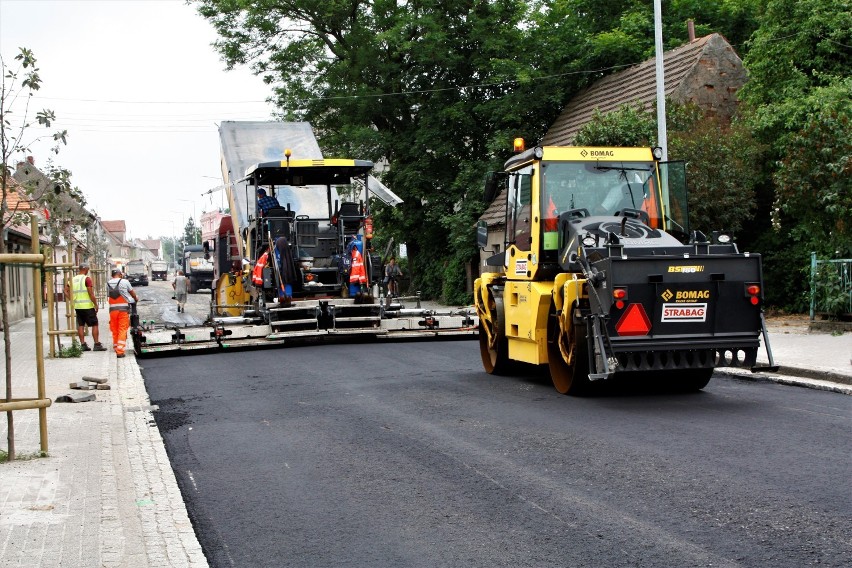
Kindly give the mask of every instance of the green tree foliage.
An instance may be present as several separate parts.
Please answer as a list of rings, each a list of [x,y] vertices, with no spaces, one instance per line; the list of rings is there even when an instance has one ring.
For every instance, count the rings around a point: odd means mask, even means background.
[[[188,245],[199,244],[201,241],[201,228],[195,224],[194,218],[190,217],[187,222],[184,228],[183,239],[184,245]]]
[[[405,202],[393,211],[379,205],[375,211],[377,235],[408,243],[410,276],[427,297],[440,297],[454,267],[476,257],[473,223],[485,205],[480,200],[482,175],[506,158],[513,136],[540,137],[566,98],[566,75],[550,75],[543,80],[542,56],[529,31],[523,29],[530,6],[522,0],[456,1],[425,0],[416,2],[299,0],[264,3],[262,7],[217,0],[202,0],[199,11],[213,22],[221,38],[217,45],[229,65],[251,61],[273,86],[283,119],[305,119],[313,125],[325,154],[387,160],[391,167],[383,179]]]
[[[160,236],[165,258],[167,260],[172,264],[177,263],[183,258],[184,242],[182,237]]]
[[[777,188],[774,224],[780,230],[787,228],[823,258],[852,258],[852,160],[852,78],[847,77],[833,85],[816,89],[800,103],[810,112],[800,130],[788,134],[783,155],[773,176]]]
[[[376,207],[377,242],[408,242],[413,283],[428,296],[462,299],[463,264],[474,257],[473,221],[486,205],[479,200],[483,172],[500,167],[514,135],[539,140],[567,101],[582,87],[609,73],[653,56],[653,12],[650,0],[539,0],[445,1],[279,0],[251,3],[228,0],[199,0],[199,11],[215,25],[221,40],[216,44],[228,65],[248,63],[272,85],[282,120],[308,120],[314,125],[326,154],[386,160],[391,164],[384,181],[406,201],[400,208]],[[730,125],[669,110],[669,156],[689,161],[692,218],[698,228],[713,227],[722,218],[729,229],[741,231],[746,248],[763,252],[770,302],[797,308],[805,296],[806,270],[810,249],[826,256],[849,256],[850,181],[849,70],[852,66],[852,19],[847,0],[671,0],[663,5],[664,43],[668,50],[687,41],[687,20],[694,20],[697,36],[719,31],[736,47],[751,77],[739,97],[747,104],[742,119]],[[646,145],[656,137],[653,118],[628,109],[609,117],[597,117],[579,139],[584,143]]]
[[[649,0],[551,0],[540,3],[535,17],[539,33],[538,42],[551,58],[558,57],[572,70],[599,70],[583,76],[585,81],[590,82],[617,68],[632,65],[654,56],[654,38],[653,3]],[[663,3],[662,14],[664,49],[672,49],[688,42],[687,20],[693,20],[697,38],[716,32],[723,34],[743,55],[747,47],[745,43],[757,27],[757,20],[767,0],[673,0]]]
[[[596,109],[593,114],[592,120],[581,128],[574,139],[577,146],[605,146],[650,147],[656,145],[657,131],[657,124],[654,117],[640,108],[628,105],[624,105],[618,110],[608,113],[603,113]]]
[[[782,155],[789,136],[801,130],[812,111],[801,104],[813,90],[832,85],[849,75],[852,63],[852,13],[846,0],[769,0],[758,29],[753,36],[744,63],[749,72],[749,81],[738,95],[756,109],[753,124],[759,134],[772,144],[778,155]]]
[[[767,288],[769,303],[793,310],[803,310],[808,296],[807,281],[810,252],[815,250],[824,258],[849,257],[850,179],[850,102],[852,94],[849,72],[852,67],[852,13],[846,0],[768,0],[757,30],[751,38],[748,55],[743,59],[751,78],[739,95],[751,106],[747,121],[757,137],[769,150],[766,171],[772,192],[772,217],[774,232],[761,235],[755,241],[755,249],[765,252],[764,269],[771,286]]]
[[[753,138],[749,129],[739,122],[729,124],[711,116],[704,116],[693,106],[679,108],[673,105],[671,109],[672,118],[669,133],[669,158],[675,160],[684,160],[688,163],[689,207],[691,228],[706,232],[714,230],[728,230],[738,236],[754,216],[756,188],[761,178],[760,159],[762,147]]]

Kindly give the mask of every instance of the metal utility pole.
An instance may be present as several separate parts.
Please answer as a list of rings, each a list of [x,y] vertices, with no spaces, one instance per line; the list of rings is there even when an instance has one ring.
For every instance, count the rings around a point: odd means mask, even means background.
[[[661,0],[654,0],[655,43],[656,61],[656,88],[657,110],[658,136],[658,144],[662,149],[662,161],[668,161],[665,98],[664,68],[661,14]]]

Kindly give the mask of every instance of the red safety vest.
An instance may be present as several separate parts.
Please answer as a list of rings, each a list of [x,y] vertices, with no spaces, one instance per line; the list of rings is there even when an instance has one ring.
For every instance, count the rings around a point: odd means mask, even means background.
[[[365,284],[367,281],[366,270],[363,261],[362,255],[357,247],[352,247],[352,263],[350,271],[350,278],[349,280],[350,284]]]
[[[263,286],[263,270],[267,264],[269,255],[268,256],[268,252],[264,252],[258,260],[253,270],[252,275],[252,283],[258,286]]]

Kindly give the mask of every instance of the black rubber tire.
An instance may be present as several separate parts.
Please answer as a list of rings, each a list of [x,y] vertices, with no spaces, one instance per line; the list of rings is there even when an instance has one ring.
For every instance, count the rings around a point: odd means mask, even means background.
[[[587,393],[590,387],[587,331],[585,324],[575,324],[572,336],[574,355],[574,364],[570,365],[565,362],[559,344],[559,326],[556,313],[552,308],[548,323],[548,336],[547,340],[548,354],[548,365],[552,382],[557,391],[563,394],[578,396]]]
[[[711,379],[714,371],[713,367],[703,369],[693,369],[684,371],[680,373],[674,383],[675,388],[682,392],[697,392],[705,388]]]

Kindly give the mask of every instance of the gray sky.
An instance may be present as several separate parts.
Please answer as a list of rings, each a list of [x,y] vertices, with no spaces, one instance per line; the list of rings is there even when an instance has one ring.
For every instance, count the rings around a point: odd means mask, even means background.
[[[269,120],[273,108],[264,101],[271,90],[245,68],[227,72],[211,44],[217,37],[211,25],[181,0],[0,0],[0,52],[7,67],[15,68],[18,46],[33,50],[43,83],[31,106],[30,114],[45,107],[56,112],[55,129],[68,129],[68,143],[55,156],[49,149],[53,143],[38,144],[32,147],[37,166],[45,167],[49,159],[72,172],[72,182],[87,196],[87,208],[104,220],[125,219],[130,237],[139,238],[179,235],[188,217],[227,205],[222,190],[202,197],[203,193],[222,184],[217,124],[223,120]],[[42,132],[32,128],[28,140]]]

